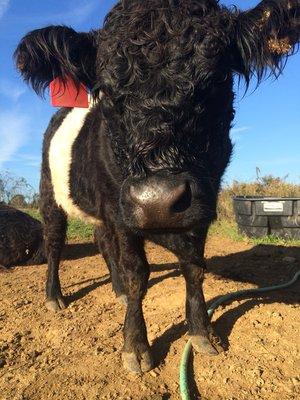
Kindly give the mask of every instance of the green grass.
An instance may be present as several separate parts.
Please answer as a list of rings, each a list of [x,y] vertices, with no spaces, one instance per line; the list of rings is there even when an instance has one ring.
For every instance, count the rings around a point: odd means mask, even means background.
[[[289,240],[281,238],[278,237],[273,235],[271,235],[261,238],[251,239],[251,242],[254,244],[268,244],[286,246],[300,246],[300,241],[298,240]]]
[[[300,241],[294,240],[288,240],[277,237],[273,235],[266,236],[261,238],[249,238],[238,231],[237,223],[225,219],[223,220],[217,220],[210,228],[209,235],[218,235],[222,237],[228,237],[235,241],[258,245],[259,244],[271,245],[292,246],[300,246]]]
[[[38,219],[40,222],[42,219],[40,213],[38,209],[28,208],[24,209],[20,209],[24,212],[28,214],[34,218]]]
[[[73,240],[82,240],[86,241],[89,240],[93,240],[93,238],[94,226],[83,222],[81,220],[75,219],[70,219],[68,223],[67,238]]]
[[[70,218],[68,222],[67,236],[68,240],[72,240],[77,241],[82,240],[84,241],[93,240],[93,233],[94,229],[93,225],[87,224],[78,219],[74,219]],[[36,209],[32,209],[28,208],[30,209],[24,209],[22,210],[38,220],[42,219],[40,214],[38,210]]]

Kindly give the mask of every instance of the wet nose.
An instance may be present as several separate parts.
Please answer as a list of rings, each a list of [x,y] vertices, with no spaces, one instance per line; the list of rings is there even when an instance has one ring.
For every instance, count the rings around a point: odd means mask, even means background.
[[[191,190],[188,182],[175,183],[164,181],[166,182],[155,182],[144,184],[142,183],[131,185],[129,191],[132,204],[136,210],[136,215],[143,226],[160,226],[168,224],[181,217],[182,213],[186,211],[191,205]]]

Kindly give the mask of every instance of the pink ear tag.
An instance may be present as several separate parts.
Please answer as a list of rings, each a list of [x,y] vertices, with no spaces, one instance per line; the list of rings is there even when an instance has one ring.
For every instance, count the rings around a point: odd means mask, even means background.
[[[68,107],[72,108],[76,107],[81,108],[89,108],[88,93],[86,86],[81,83],[78,88],[72,78],[66,77],[65,82],[59,77],[53,80],[50,84],[50,88],[51,104],[55,107]]]

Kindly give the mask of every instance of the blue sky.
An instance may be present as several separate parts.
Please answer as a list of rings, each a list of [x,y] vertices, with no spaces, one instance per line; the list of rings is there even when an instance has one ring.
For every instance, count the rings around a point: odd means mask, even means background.
[[[19,176],[24,176],[34,187],[38,189],[42,137],[51,116],[55,110],[50,106],[48,96],[45,101],[37,97],[33,91],[24,84],[13,66],[12,54],[22,36],[30,30],[52,24],[66,24],[79,31],[87,31],[101,26],[104,16],[115,2],[110,0],[29,0],[0,0],[0,27],[1,53],[0,76],[0,171],[8,170]],[[278,81],[266,80],[253,94],[251,88],[244,98],[242,88],[236,98],[236,111],[235,125],[231,133],[235,146],[235,150],[231,164],[225,176],[225,183],[237,179],[252,180],[256,175],[255,171],[258,166],[262,173],[282,176],[289,175],[289,180],[299,183],[300,175],[299,148],[300,144],[300,53],[290,58],[283,75]],[[234,4],[244,9],[254,6],[259,2],[251,0],[222,0],[221,4],[228,5]]]

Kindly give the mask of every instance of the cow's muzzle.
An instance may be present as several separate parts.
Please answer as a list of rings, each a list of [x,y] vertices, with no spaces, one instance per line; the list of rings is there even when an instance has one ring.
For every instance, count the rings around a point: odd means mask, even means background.
[[[154,175],[143,179],[130,178],[123,184],[121,195],[121,206],[124,222],[132,228],[144,230],[184,229],[189,229],[211,221],[215,216],[215,199],[213,199],[211,188],[205,188],[203,184],[200,189],[199,185],[195,180],[188,177],[187,174]]]

